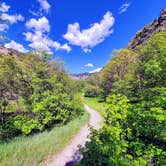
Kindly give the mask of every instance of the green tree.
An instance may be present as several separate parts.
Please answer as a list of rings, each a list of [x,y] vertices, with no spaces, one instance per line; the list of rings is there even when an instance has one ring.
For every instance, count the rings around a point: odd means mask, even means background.
[[[119,51],[115,51],[114,54],[115,54],[111,59],[105,66],[101,72],[101,84],[102,91],[104,94],[104,96],[106,96],[110,93],[111,93],[114,88],[118,88],[121,94],[125,89],[126,89],[124,85],[126,83],[122,80],[124,80],[124,78],[129,77],[132,73],[133,65],[137,62],[137,58],[136,53],[130,50],[126,49],[123,49]]]
[[[99,95],[100,93],[100,75],[99,73],[95,73],[91,75],[86,81],[85,92],[85,96],[88,97],[95,97]]]
[[[76,91],[71,80],[64,67],[63,63],[49,60],[48,61],[47,56],[44,52],[42,57],[38,54],[31,52],[26,55],[10,56],[6,55],[0,57],[0,112],[1,116],[0,123],[0,139],[9,138],[22,134],[26,135],[49,128],[55,125],[61,125],[65,124],[74,118],[82,114],[82,106],[78,98],[76,98],[74,94]]]
[[[119,52],[114,56],[110,62],[109,61],[101,72],[101,86],[107,98],[107,103],[108,107],[107,114],[105,118],[106,121],[104,127],[99,132],[95,131],[92,132],[91,137],[92,141],[87,143],[85,148],[83,151],[84,158],[80,163],[80,165],[132,165],[160,165],[164,166],[166,163],[166,121],[166,57],[166,31],[164,31],[156,34],[145,44],[136,48],[134,52],[126,49]]]

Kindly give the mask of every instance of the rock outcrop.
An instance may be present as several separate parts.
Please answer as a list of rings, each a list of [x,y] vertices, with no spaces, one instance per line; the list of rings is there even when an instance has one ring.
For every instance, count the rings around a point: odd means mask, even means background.
[[[20,52],[10,48],[6,48],[6,47],[0,45],[0,56],[9,55],[14,56],[18,56],[23,54],[24,53],[20,53]]]
[[[137,33],[135,37],[131,40],[127,47],[127,48],[132,49],[136,48],[139,45],[145,44],[152,36],[158,32],[163,31],[166,27],[166,8],[164,8],[161,12],[159,18],[155,20],[151,23],[143,28],[142,30]]]

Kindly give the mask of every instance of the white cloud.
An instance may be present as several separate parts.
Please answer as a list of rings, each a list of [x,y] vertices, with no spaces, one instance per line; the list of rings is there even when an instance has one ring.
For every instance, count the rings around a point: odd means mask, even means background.
[[[95,66],[91,63],[89,63],[84,66],[86,67],[93,67]]]
[[[44,50],[50,53],[51,53],[51,48],[54,48],[56,50],[64,50],[68,52],[72,51],[71,50],[70,46],[66,43],[62,45],[59,42],[55,41],[54,41],[48,37],[48,32],[50,32],[50,28],[49,21],[46,17],[42,17],[38,19],[39,20],[33,18],[25,24],[27,28],[32,30],[34,32],[29,32],[23,33],[25,36],[26,41],[30,42],[29,46],[34,49],[38,51],[40,51]]]
[[[10,8],[10,6],[9,6],[4,2],[0,2],[0,10],[1,14],[0,18],[1,16],[0,31],[4,31],[9,28],[9,25],[16,23],[19,21],[24,21],[24,17],[20,14],[12,15],[7,14],[6,11],[7,13]]]
[[[130,6],[132,4],[127,2],[123,4],[122,5],[119,9],[119,14],[121,14],[127,11],[127,10]]]
[[[86,53],[90,53],[91,51],[91,49],[87,48],[83,48],[83,51]]]
[[[43,16],[44,17],[39,18],[38,20],[34,18],[32,18],[27,22],[26,23],[26,27],[30,29],[32,28],[33,29],[36,31],[49,32],[50,31],[50,27],[49,22],[47,18]]]
[[[60,46],[62,47],[59,49],[66,50],[68,52],[72,51],[71,50],[71,47],[66,43]]]
[[[24,17],[21,15],[20,14],[16,15],[11,15],[4,13],[2,13],[1,16],[1,20],[5,22],[8,22],[10,24],[2,23],[0,25],[0,31],[4,31],[9,28],[9,25],[16,23],[19,21],[24,21]]]
[[[3,30],[8,29],[9,26],[6,24],[0,24],[0,31],[5,31]]]
[[[24,46],[20,44],[15,42],[15,41],[12,40],[10,43],[6,43],[5,46],[7,48],[11,48],[20,52],[25,53],[28,51],[24,48]]]
[[[47,0],[38,0],[39,4],[40,2],[41,9],[45,11],[47,14],[49,11],[51,6],[48,2]]]
[[[44,50],[50,51],[49,47],[48,46],[48,42],[47,42],[48,40],[45,36],[44,38],[41,32],[36,32],[34,33],[30,32],[26,32],[28,33],[23,33],[25,36],[26,41],[32,42],[29,44],[30,47],[39,51]]]
[[[9,7],[5,2],[1,2],[0,7],[0,11],[2,12],[6,12],[10,9],[10,5]]]
[[[46,35],[41,33],[41,32],[38,31],[34,33],[30,32],[24,33],[26,41],[32,42],[28,45],[32,48],[38,51],[42,51],[43,50],[47,51],[51,53],[51,48],[54,48],[56,50],[64,50],[68,52],[72,51],[71,50],[70,46],[69,46],[66,44],[61,45],[60,43],[52,40],[47,36]]]
[[[37,11],[37,12],[30,9],[29,10],[28,12],[34,16],[37,17],[41,17],[42,15],[43,14],[39,11]]]
[[[113,30],[111,29],[114,24],[115,20],[113,16],[112,17],[112,13],[108,11],[103,17],[103,18],[99,23],[97,22],[91,25],[91,27],[87,29],[80,30],[80,26],[79,23],[69,24],[68,27],[67,33],[63,35],[63,39],[64,37],[69,43],[73,45],[80,46],[83,50],[85,52],[90,52],[93,47],[104,41],[106,37],[113,33]]]
[[[13,24],[18,22],[19,21],[24,21],[24,17],[20,14],[16,15],[11,15],[4,13],[2,14],[1,15],[1,19],[4,21],[9,21],[10,24]]]
[[[90,73],[94,73],[99,72],[103,69],[102,68],[98,68],[96,69],[89,72]]]

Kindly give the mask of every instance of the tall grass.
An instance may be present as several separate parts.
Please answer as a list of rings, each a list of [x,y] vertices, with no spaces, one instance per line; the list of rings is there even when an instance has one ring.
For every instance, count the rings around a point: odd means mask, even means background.
[[[64,126],[58,127],[53,128],[51,131],[46,131],[33,136],[25,137],[20,137],[16,138],[10,142],[6,143],[0,143],[0,166],[39,166],[45,165],[48,160],[50,159],[61,150],[70,142],[73,137],[88,120],[89,118],[89,114],[85,112],[83,116],[76,119]]]

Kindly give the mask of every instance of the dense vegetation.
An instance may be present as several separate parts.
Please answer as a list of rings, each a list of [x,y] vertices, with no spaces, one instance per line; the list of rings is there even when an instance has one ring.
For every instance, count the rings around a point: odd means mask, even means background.
[[[73,84],[66,73],[62,63],[57,61],[50,61],[48,55],[44,52],[39,54],[35,53],[29,53],[28,55],[16,56],[4,55],[6,56],[0,56],[0,139],[2,140],[14,137],[18,135],[26,135],[48,129],[56,125],[57,126],[65,124],[75,117],[76,117],[82,114],[82,106],[79,100],[74,96],[75,90]]]
[[[73,138],[79,131],[84,124],[88,121],[89,117],[88,113],[85,112],[83,116],[79,117],[76,118],[65,125],[61,126],[54,127],[52,130],[48,131],[47,130],[43,132],[34,135],[26,136],[20,136],[13,139],[9,142],[0,143],[0,165],[3,166],[44,166],[60,152],[64,147],[68,145]]]
[[[117,166],[122,165],[142,165],[159,165],[163,166],[166,165],[166,31],[156,33],[145,45],[137,47],[135,50],[129,50],[125,49],[115,52],[115,54],[98,75],[96,79],[91,77],[89,80],[89,84],[87,87],[86,96],[100,96],[105,100],[107,107],[104,127],[99,131],[92,131],[91,138],[91,142],[86,143],[86,147],[81,150],[84,157],[80,163],[80,165],[89,166],[108,166],[113,165]]]

